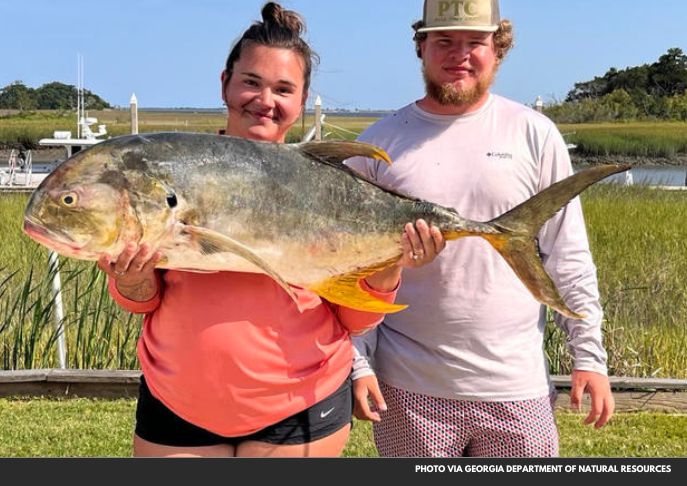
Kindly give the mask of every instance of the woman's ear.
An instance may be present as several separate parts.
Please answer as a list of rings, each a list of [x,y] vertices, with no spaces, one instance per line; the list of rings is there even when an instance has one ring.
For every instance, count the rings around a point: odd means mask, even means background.
[[[227,104],[226,97],[226,86],[229,80],[229,77],[226,70],[223,70],[220,77],[221,81],[221,97],[225,105]]]

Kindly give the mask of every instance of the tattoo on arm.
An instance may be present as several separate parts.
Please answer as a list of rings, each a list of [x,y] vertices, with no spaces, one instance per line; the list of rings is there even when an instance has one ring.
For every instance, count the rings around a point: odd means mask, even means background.
[[[138,302],[145,302],[152,299],[157,294],[157,282],[154,278],[153,280],[146,279],[139,282],[126,284],[117,283],[117,289],[122,296],[130,300]]]

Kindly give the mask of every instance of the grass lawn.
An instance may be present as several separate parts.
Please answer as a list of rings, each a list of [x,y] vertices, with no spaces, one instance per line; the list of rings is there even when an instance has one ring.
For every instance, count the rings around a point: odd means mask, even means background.
[[[112,400],[69,399],[65,400],[33,399],[0,399],[0,457],[129,457],[131,453],[131,440],[134,422],[135,400],[128,399]],[[687,457],[687,414],[641,413],[617,414],[604,429],[598,430],[582,425],[583,415],[559,411],[558,418],[562,457]],[[372,438],[372,430],[369,423],[356,421],[350,440],[344,452],[345,457],[377,457]]]

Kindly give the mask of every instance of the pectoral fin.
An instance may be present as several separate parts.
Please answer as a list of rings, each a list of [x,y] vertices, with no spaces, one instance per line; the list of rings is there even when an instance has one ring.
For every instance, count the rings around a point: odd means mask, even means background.
[[[235,254],[250,262],[262,270],[279,284],[291,297],[295,301],[297,301],[297,297],[287,283],[263,260],[249,248],[241,243],[225,235],[201,227],[193,226],[183,226],[182,233],[189,234],[199,246],[202,253],[209,254],[226,252]]]
[[[333,165],[339,165],[346,159],[357,156],[361,156],[383,161],[390,165],[392,163],[388,154],[382,149],[374,145],[361,142],[347,142],[343,141],[331,142],[320,142],[309,142],[298,144],[298,149],[305,154]]]
[[[355,272],[328,279],[317,285],[307,287],[312,291],[321,297],[333,303],[358,310],[377,313],[394,313],[405,309],[408,305],[393,304],[385,302],[376,298],[364,290],[360,286],[359,281],[365,277],[388,266],[394,261],[377,266],[368,268]]]

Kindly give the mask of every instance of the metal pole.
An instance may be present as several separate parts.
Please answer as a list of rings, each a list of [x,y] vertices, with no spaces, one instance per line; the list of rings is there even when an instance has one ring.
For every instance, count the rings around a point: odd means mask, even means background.
[[[321,109],[322,102],[320,96],[318,95],[315,102],[315,141],[321,141],[322,137],[322,130],[321,132],[322,125],[321,114],[322,116]]]
[[[32,179],[32,153],[29,149],[26,154],[25,165],[25,186],[29,187],[31,185]]]
[[[131,123],[131,134],[139,134],[138,122],[137,99],[135,95],[136,94],[132,94],[130,101]]]
[[[58,269],[58,254],[50,250],[49,255],[49,269],[53,273],[52,286],[54,296],[55,322],[57,341],[58,358],[61,369],[66,369],[66,349],[63,324],[64,318],[64,313],[62,304],[61,289],[61,281]]]
[[[77,53],[77,137],[75,138],[80,138],[80,128],[81,106],[80,86],[81,76],[81,55]]]

